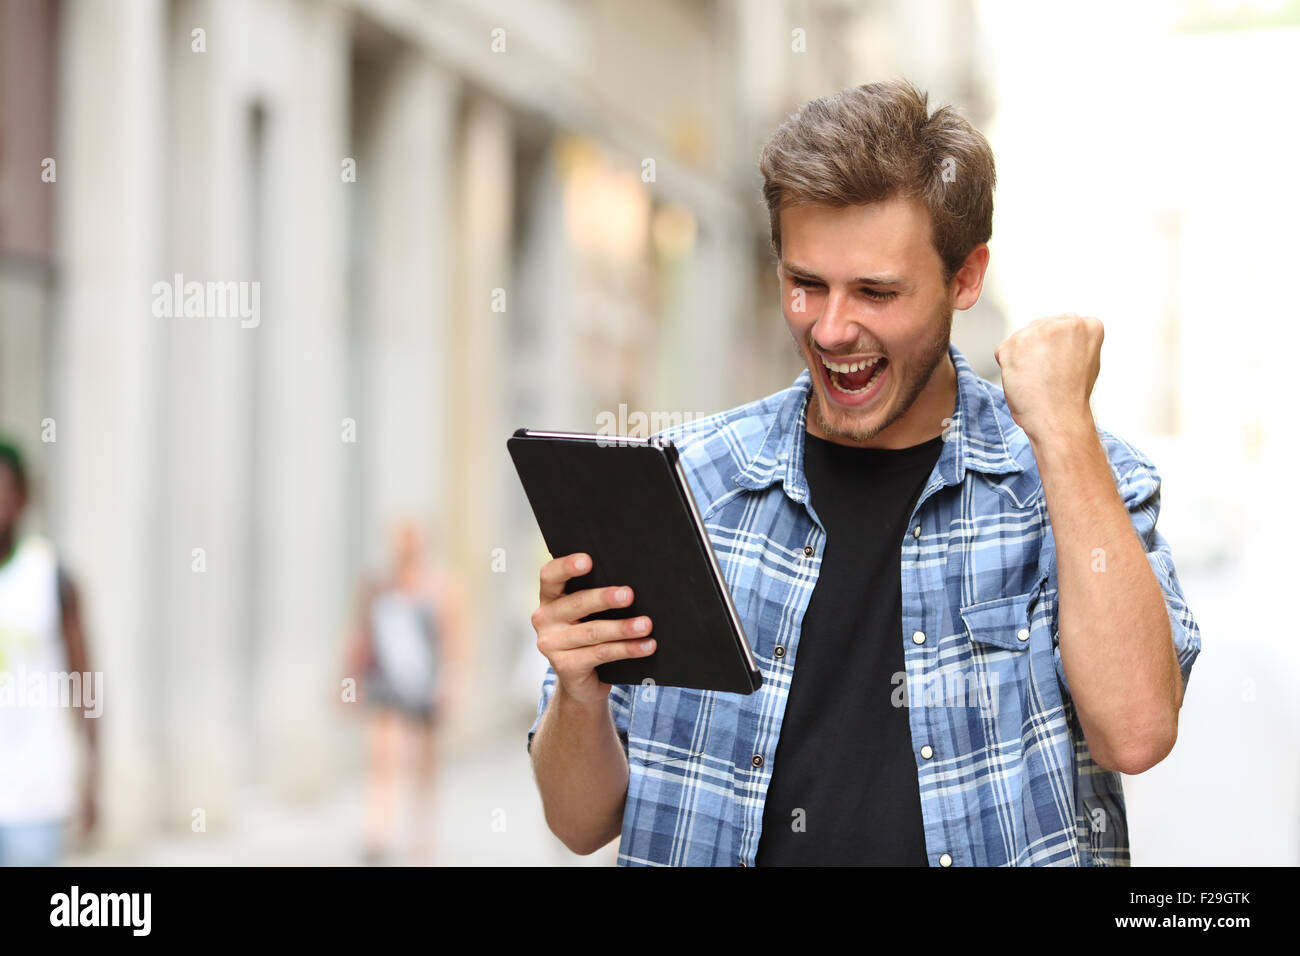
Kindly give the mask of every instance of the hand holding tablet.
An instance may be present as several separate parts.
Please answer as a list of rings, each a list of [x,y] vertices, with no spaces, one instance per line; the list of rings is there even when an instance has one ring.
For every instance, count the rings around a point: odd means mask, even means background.
[[[653,622],[643,615],[612,620],[587,620],[593,613],[629,605],[634,599],[630,588],[613,586],[567,593],[566,588],[568,581],[591,570],[591,556],[581,553],[554,558],[541,568],[540,604],[531,619],[538,636],[538,648],[551,663],[561,684],[570,697],[582,704],[599,703],[607,698],[610,685],[601,680],[595,668],[605,663],[635,657],[647,657],[655,651],[656,643],[652,634]]]
[[[548,657],[570,696],[579,700],[604,698],[610,684],[657,684],[749,694],[761,686],[761,678],[674,447],[669,441],[520,430],[508,442],[508,448],[549,551],[557,557],[542,568],[539,608],[532,615],[540,649]],[[656,642],[648,651],[639,646],[647,638]],[[636,629],[648,617],[647,631]]]

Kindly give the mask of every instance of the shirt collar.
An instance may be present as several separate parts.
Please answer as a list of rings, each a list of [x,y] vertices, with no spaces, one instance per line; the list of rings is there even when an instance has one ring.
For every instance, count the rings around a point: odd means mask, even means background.
[[[940,479],[940,485],[958,485],[968,470],[988,474],[1019,474],[1024,470],[1008,441],[992,390],[1002,390],[980,378],[959,350],[950,343],[949,354],[957,374],[957,396],[953,413],[934,472]],[[733,480],[739,487],[758,491],[781,479],[786,494],[795,502],[806,503],[809,493],[803,469],[808,402],[811,391],[811,373],[806,367],[785,393],[778,410],[756,453],[745,461]]]

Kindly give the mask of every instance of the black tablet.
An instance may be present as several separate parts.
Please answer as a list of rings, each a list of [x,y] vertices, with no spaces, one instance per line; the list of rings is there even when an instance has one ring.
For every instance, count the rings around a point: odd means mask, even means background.
[[[650,617],[657,650],[650,656],[603,663],[596,668],[601,681],[612,684],[654,684],[749,694],[763,682],[673,443],[666,439],[539,431],[519,428],[506,443],[547,547],[553,557],[584,551],[592,557],[592,571],[567,581],[566,592],[623,584],[633,588],[633,604],[600,612],[582,620],[625,618],[644,614]]]

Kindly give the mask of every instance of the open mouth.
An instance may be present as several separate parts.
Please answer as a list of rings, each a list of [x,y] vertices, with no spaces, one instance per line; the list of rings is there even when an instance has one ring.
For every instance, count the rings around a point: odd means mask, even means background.
[[[838,392],[840,397],[861,402],[875,395],[889,365],[888,359],[878,356],[846,363],[840,363],[821,357],[821,361],[828,382],[834,392]]]

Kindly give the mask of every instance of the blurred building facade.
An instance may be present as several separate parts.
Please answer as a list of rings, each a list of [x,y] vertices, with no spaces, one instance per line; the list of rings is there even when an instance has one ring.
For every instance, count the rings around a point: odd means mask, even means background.
[[[540,662],[528,622],[544,551],[503,446],[516,426],[595,431],[602,413],[706,414],[784,387],[801,369],[780,316],[755,159],[765,138],[803,100],[899,73],[924,78],[933,102],[958,102],[978,126],[991,119],[971,4],[792,0],[687,2],[398,0],[66,0],[0,4],[0,427],[23,442],[41,485],[29,523],[53,535],[84,588],[95,666],[106,673],[104,820],[108,845],[128,846],[190,823],[197,808],[218,828],[251,786],[294,800],[320,794],[357,764],[354,729],[338,699],[339,647],[358,573],[379,558],[385,522],[402,510],[425,517],[440,555],[467,583],[477,647],[470,710],[452,730],[459,748],[498,732],[522,736],[535,702]],[[259,315],[158,313],[159,283],[255,283]],[[958,322],[954,338],[988,376],[1004,318],[991,303]]]

